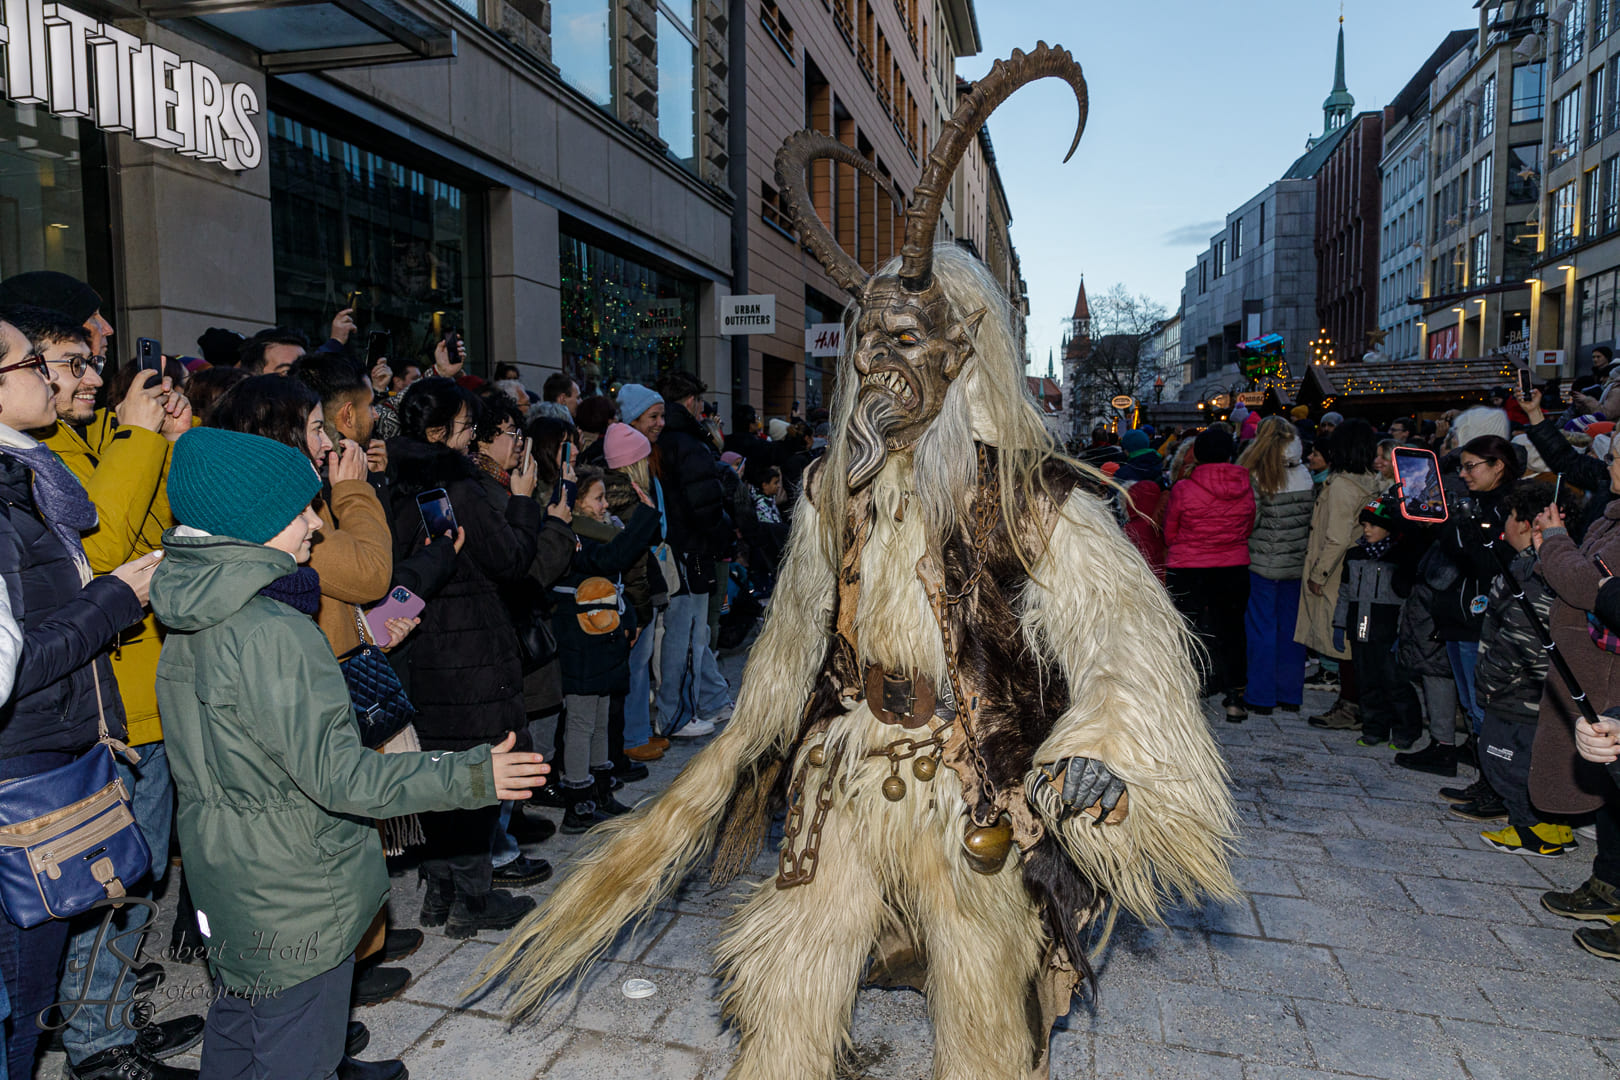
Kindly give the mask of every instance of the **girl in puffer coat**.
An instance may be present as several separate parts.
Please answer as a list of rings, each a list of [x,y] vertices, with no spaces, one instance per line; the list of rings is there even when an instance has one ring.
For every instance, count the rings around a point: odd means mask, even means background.
[[[1303,700],[1305,647],[1293,640],[1314,501],[1314,487],[1309,470],[1302,464],[1303,446],[1291,421],[1275,415],[1260,422],[1254,439],[1237,462],[1250,473],[1257,509],[1255,524],[1249,539],[1249,598],[1245,619],[1247,654],[1246,708],[1264,716],[1277,708],[1297,712]]]
[[[1255,521],[1255,499],[1247,471],[1231,462],[1234,446],[1230,434],[1213,428],[1198,435],[1192,451],[1195,463],[1189,475],[1171,488],[1165,518],[1167,586],[1181,611],[1197,631],[1210,659],[1206,691],[1223,694],[1227,720],[1240,723],[1247,715],[1242,705],[1242,689],[1246,675],[1245,641],[1242,623],[1249,593],[1249,538]]]

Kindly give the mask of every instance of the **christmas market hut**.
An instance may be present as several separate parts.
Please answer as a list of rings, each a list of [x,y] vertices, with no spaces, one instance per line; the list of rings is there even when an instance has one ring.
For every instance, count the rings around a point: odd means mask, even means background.
[[[1306,370],[1298,398],[1316,414],[1332,409],[1348,416],[1363,417],[1379,427],[1400,416],[1434,418],[1452,409],[1463,409],[1487,402],[1491,389],[1515,385],[1517,365],[1502,356],[1433,361],[1313,364]]]

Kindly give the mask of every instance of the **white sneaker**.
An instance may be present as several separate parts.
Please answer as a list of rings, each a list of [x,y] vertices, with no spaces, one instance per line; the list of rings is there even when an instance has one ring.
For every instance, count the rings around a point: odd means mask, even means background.
[[[668,733],[667,738],[696,738],[712,734],[716,729],[712,722],[702,719],[695,719],[684,726],[675,731]]]
[[[705,718],[707,723],[717,725],[731,719],[734,714],[735,703],[729,700],[725,705],[712,716]]]

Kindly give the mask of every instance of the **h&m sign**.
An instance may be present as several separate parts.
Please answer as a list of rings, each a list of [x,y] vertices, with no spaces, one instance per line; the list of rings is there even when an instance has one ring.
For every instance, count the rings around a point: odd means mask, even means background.
[[[235,170],[255,169],[262,157],[261,140],[251,118],[261,111],[255,90],[247,83],[223,83],[213,70],[199,62],[182,60],[177,54],[61,4],[34,0],[0,0],[4,21],[0,28],[0,91],[14,102],[41,106],[58,116],[88,119],[105,131],[129,134],[141,142]]]

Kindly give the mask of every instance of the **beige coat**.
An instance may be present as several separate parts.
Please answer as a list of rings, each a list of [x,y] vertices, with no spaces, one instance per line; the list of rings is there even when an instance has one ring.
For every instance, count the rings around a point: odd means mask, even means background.
[[[1384,482],[1377,473],[1356,474],[1332,473],[1318,496],[1313,510],[1303,578],[1303,584],[1294,640],[1321,654],[1336,659],[1349,657],[1349,650],[1334,648],[1333,619],[1345,556],[1359,534],[1359,514],[1362,507],[1377,493]],[[1322,586],[1322,595],[1314,595],[1310,587],[1312,583]]]

